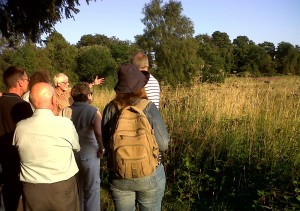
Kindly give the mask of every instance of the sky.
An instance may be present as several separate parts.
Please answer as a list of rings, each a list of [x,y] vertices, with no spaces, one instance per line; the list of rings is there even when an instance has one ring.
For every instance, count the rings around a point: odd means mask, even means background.
[[[206,34],[211,35],[216,31],[227,33],[231,41],[240,36],[246,36],[257,44],[261,43],[265,41],[271,42],[276,46],[281,42],[287,42],[293,45],[300,45],[300,0],[181,0],[183,10],[182,14],[190,19],[193,23],[195,32],[194,36],[201,34]],[[64,19],[55,25],[56,31],[62,34],[65,39],[71,44],[75,44],[80,40],[81,36],[89,34],[93,35],[100,34],[110,37],[114,36],[122,40],[134,41],[134,36],[142,34],[145,27],[141,21],[144,17],[142,11],[146,4],[150,3],[151,0],[103,0],[91,1],[88,6],[84,0],[79,0],[81,5],[77,8],[81,11],[74,15],[74,19]],[[169,1],[164,0],[164,4]]]

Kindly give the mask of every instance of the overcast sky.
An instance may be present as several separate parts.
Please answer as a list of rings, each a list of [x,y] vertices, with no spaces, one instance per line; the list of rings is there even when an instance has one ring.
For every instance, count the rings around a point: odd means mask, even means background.
[[[300,0],[181,0],[183,10],[182,14],[188,17],[193,22],[195,31],[194,36],[201,34],[206,34],[211,35],[213,32],[218,31],[227,33],[232,42],[238,36],[246,36],[257,44],[266,41],[272,42],[276,45],[282,41],[290,43],[294,45],[300,45]],[[55,26],[56,30],[63,35],[66,40],[72,44],[76,44],[80,39],[82,35],[91,34],[102,34],[108,37],[114,36],[122,40],[129,40],[134,41],[134,35],[143,34],[143,29],[146,27],[140,22],[143,17],[142,11],[146,3],[150,3],[150,0],[102,0],[92,1],[88,6],[84,0],[80,0],[81,4],[79,8],[80,12],[75,15],[75,21],[72,19],[63,20]]]

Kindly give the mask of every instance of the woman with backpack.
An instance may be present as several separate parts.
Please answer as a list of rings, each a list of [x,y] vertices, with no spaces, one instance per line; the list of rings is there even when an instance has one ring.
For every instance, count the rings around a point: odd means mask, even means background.
[[[109,178],[110,186],[116,210],[136,210],[136,202],[138,205],[139,210],[161,210],[161,204],[165,189],[166,179],[163,165],[161,161],[159,152],[164,151],[168,148],[168,144],[170,140],[167,130],[161,115],[154,103],[148,100],[144,87],[149,79],[149,72],[141,72],[137,66],[133,64],[124,64],[119,68],[118,75],[118,81],[115,87],[116,97],[109,103],[106,106],[103,113],[102,124],[103,142],[108,160]]]

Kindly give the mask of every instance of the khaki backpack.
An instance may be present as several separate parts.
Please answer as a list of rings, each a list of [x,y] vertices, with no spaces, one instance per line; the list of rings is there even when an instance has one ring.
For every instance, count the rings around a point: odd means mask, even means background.
[[[148,100],[142,99],[137,105],[133,106],[128,106],[122,109],[116,123],[115,131],[113,137],[111,144],[114,171],[118,174],[117,175],[123,178],[138,178],[151,175],[157,167],[158,163],[158,158],[159,150],[158,145],[155,139],[154,132],[148,120],[143,111],[150,101]]]

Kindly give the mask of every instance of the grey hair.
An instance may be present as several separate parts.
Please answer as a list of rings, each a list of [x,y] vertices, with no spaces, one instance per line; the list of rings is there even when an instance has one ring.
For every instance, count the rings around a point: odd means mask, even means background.
[[[63,73],[59,73],[55,75],[54,78],[54,84],[56,88],[60,83],[61,83],[65,80],[63,79],[68,79],[68,77]]]

